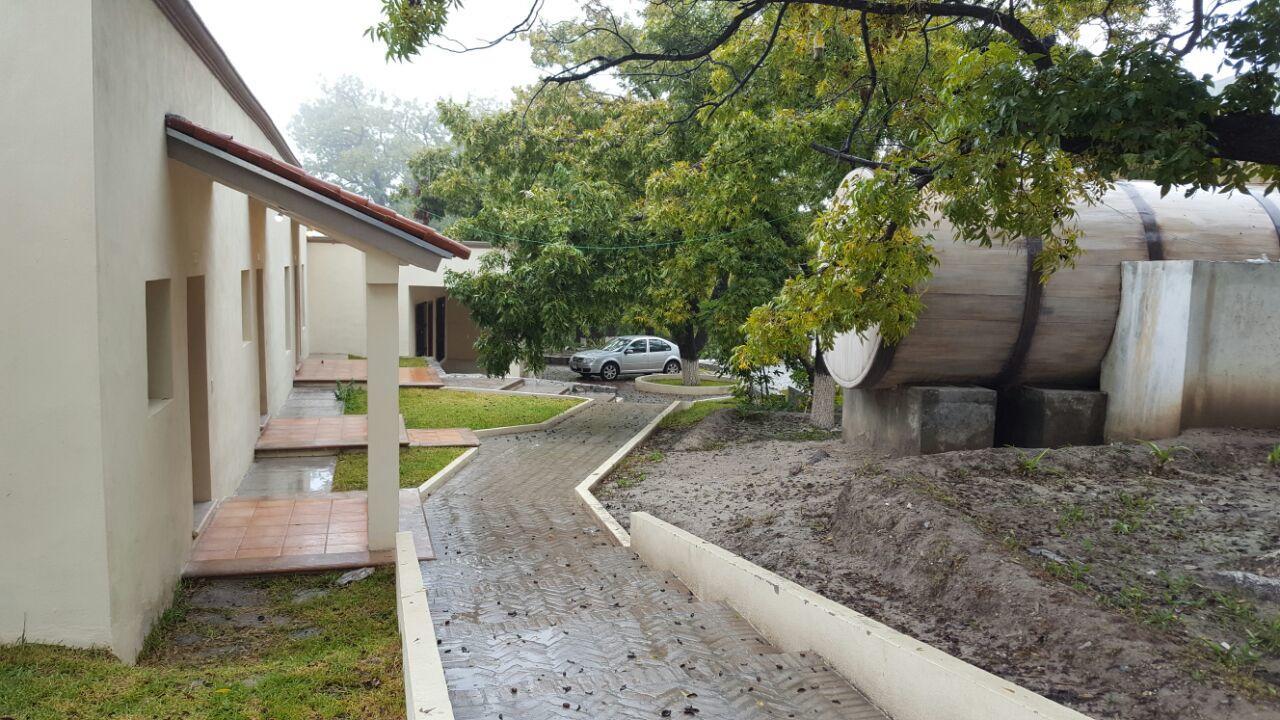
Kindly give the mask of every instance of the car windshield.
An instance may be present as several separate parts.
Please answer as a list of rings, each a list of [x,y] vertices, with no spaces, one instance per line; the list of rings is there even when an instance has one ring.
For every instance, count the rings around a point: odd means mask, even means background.
[[[633,339],[628,337],[619,337],[611,341],[603,347],[601,349],[605,351],[620,351]]]

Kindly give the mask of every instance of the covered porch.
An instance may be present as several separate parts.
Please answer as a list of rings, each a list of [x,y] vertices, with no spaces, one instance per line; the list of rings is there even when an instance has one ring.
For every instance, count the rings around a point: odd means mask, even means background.
[[[349,375],[359,369],[368,391],[368,412],[362,428],[368,447],[368,491],[361,497],[310,497],[298,500],[229,498],[211,515],[202,543],[192,556],[192,567],[204,562],[234,563],[266,556],[279,564],[308,565],[307,570],[328,567],[340,555],[351,555],[346,562],[391,562],[396,533],[406,512],[411,523],[422,520],[415,496],[410,509],[399,488],[399,451],[404,438],[398,407],[398,391],[400,384],[397,290],[401,266],[412,265],[433,271],[443,259],[469,257],[470,250],[429,228],[246,145],[177,116],[165,118],[168,157],[260,201],[276,211],[364,253],[367,355],[362,368],[345,367]],[[298,528],[317,530],[322,509],[325,514],[325,532],[302,533]],[[284,552],[290,533],[297,540]],[[429,539],[419,554],[430,555]],[[235,557],[226,557],[233,544]]]

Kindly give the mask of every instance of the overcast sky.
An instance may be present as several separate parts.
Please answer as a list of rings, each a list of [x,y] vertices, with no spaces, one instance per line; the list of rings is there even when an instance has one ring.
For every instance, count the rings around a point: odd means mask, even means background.
[[[479,52],[455,54],[430,47],[410,63],[387,63],[383,46],[364,36],[364,30],[378,21],[381,4],[379,0],[191,0],[194,6],[242,76],[283,131],[301,104],[318,96],[322,84],[349,73],[386,93],[431,104],[439,99],[508,98],[513,87],[529,84],[539,77],[530,60],[528,43],[510,42]],[[529,7],[524,0],[472,0],[450,17],[449,36],[470,43],[493,37],[520,21]],[[559,19],[574,16],[578,0],[548,0],[544,18]],[[1194,53],[1187,64],[1195,73],[1215,73],[1218,61],[1204,53]],[[1190,0],[1178,0],[1178,6],[1189,6]]]
[[[387,63],[384,46],[364,36],[364,30],[379,20],[380,0],[192,0],[193,5],[258,99],[283,131],[301,104],[318,96],[322,84],[346,74],[357,75],[364,83],[400,97],[432,103],[439,99],[508,98],[511,88],[536,81],[538,74],[529,59],[528,43],[510,42],[480,52],[456,54],[430,48],[410,63]],[[449,35],[465,43],[491,37],[520,22],[528,7],[520,0],[493,2],[470,2],[450,18]],[[554,18],[570,17],[577,6],[576,0],[549,0],[547,16]]]

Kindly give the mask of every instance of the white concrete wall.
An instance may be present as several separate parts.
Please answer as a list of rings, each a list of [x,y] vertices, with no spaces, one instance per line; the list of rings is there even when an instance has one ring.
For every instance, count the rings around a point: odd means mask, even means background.
[[[365,355],[364,259],[360,250],[326,240],[309,241],[311,259],[307,269],[313,319],[311,330],[313,352]],[[410,265],[401,268],[398,292],[400,355],[414,355],[414,303],[427,296],[438,297],[440,293],[423,292],[423,289],[443,290],[446,270],[461,272],[477,269],[480,258],[490,250],[479,247],[468,260],[445,259],[434,272]],[[473,343],[478,332],[466,308],[456,301],[448,300],[446,307],[446,349],[450,359],[475,360]]]
[[[1183,427],[1237,426],[1271,428],[1280,426],[1280,263],[1197,262],[1195,269],[1191,300],[1190,328],[1183,400]]]
[[[726,603],[745,618],[765,638],[786,652],[815,652],[894,720],[1090,720],[1084,715],[991,674],[783,578],[644,512],[631,513],[631,549],[650,568],[675,574],[700,601]]]
[[[1102,367],[1101,389],[1109,395],[1105,436],[1108,441],[1166,438],[1192,427],[1223,426],[1280,427],[1280,263],[1169,261],[1161,262],[1129,262],[1122,265],[1122,300],[1115,333]]]
[[[94,172],[93,78],[91,0],[6,3],[0,25],[0,181],[0,259],[0,373],[5,389],[0,421],[0,577],[0,644],[24,637],[32,641],[108,646],[112,641],[109,616],[104,500],[99,367]]]
[[[10,71],[0,86],[0,160],[6,212],[3,225],[3,372],[10,381],[0,450],[7,461],[0,489],[0,643],[25,633],[28,640],[109,647],[126,661],[135,658],[153,621],[167,605],[191,544],[193,494],[187,373],[186,288],[189,276],[205,277],[210,450],[213,495],[231,494],[251,461],[259,419],[257,342],[242,337],[241,270],[264,267],[266,355],[271,406],[277,409],[289,392],[299,348],[287,349],[284,340],[284,267],[294,260],[290,222],[275,222],[266,208],[167,158],[163,116],[173,111],[271,153],[275,149],[151,0],[74,0],[57,3],[18,2],[0,24],[0,66]],[[168,278],[171,397],[157,402],[148,397],[145,285]],[[305,242],[296,254],[305,261]]]

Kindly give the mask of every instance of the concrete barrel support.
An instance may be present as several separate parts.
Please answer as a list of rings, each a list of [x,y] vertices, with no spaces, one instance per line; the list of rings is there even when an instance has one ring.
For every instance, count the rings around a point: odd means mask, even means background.
[[[1100,391],[1052,389],[1029,386],[1019,386],[1000,391],[997,419],[997,444],[1028,448],[1053,448],[1077,445],[1102,445],[1107,403],[1107,395]]]
[[[844,389],[843,418],[843,437],[849,444],[897,456],[920,455],[962,450],[989,448],[994,443],[996,408],[996,391],[985,388],[972,386],[908,386],[881,390]]]
[[[395,548],[395,535],[398,528],[399,489],[398,326],[398,291],[399,268],[397,260],[388,255],[369,250],[366,254],[367,366],[368,418],[368,480],[367,501],[369,551],[388,550]]]

